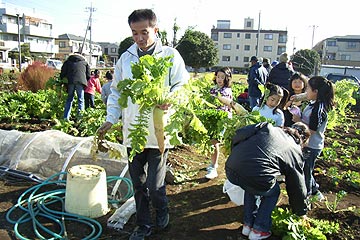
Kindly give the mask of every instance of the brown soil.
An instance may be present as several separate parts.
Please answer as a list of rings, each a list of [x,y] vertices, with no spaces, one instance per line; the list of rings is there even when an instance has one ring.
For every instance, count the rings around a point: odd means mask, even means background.
[[[226,160],[223,155],[220,160],[219,175],[216,179],[208,181],[204,177],[206,173],[205,167],[209,164],[209,158],[197,152],[191,146],[184,146],[170,151],[169,161],[172,165],[179,180],[176,184],[168,184],[167,191],[170,203],[170,226],[164,232],[155,232],[149,239],[159,240],[165,239],[228,240],[248,239],[241,234],[243,207],[239,207],[230,201],[227,195],[222,193],[222,188],[225,177],[223,166]],[[338,209],[345,209],[353,206],[360,207],[360,193],[359,186],[354,186],[341,180],[337,186],[326,172],[331,166],[336,166],[340,170],[350,170],[359,172],[359,163],[346,166],[341,158],[343,151],[337,148],[338,159],[333,161],[318,160],[317,165],[316,178],[324,194],[330,202],[334,200],[335,194],[341,190],[345,190],[348,194],[339,204]],[[329,212],[324,203],[315,203],[308,216],[315,218],[339,222],[341,230],[336,236],[327,236],[329,240],[342,239],[360,239],[359,213],[352,211],[343,211],[336,213]],[[21,193],[33,184],[25,182],[19,182],[3,177],[0,181],[0,239],[15,239],[14,226],[8,223],[5,218],[6,213],[16,202]],[[360,119],[357,115],[352,117],[352,121],[357,124],[355,129],[348,129],[343,126],[335,129],[336,135],[332,136],[328,130],[326,143],[328,147],[335,140],[345,143],[349,146],[358,146],[358,143],[350,140],[355,138],[360,140],[359,136],[354,130],[360,128]],[[132,217],[121,232],[107,228],[106,224],[113,211],[105,216],[97,219],[103,225],[103,231],[100,239],[127,239],[134,226],[136,218]],[[90,230],[78,224],[70,224],[67,228],[69,239],[80,239]],[[24,131],[42,131],[49,128],[50,124],[46,122],[46,126],[33,124],[23,125],[16,128]],[[29,239],[35,239],[31,225],[26,225],[21,230]],[[286,207],[288,203],[286,196],[280,195],[278,206]],[[0,129],[12,129],[15,127],[0,123]],[[356,153],[348,157],[354,160],[359,158],[360,149]],[[278,236],[272,236],[268,239],[282,239]]]

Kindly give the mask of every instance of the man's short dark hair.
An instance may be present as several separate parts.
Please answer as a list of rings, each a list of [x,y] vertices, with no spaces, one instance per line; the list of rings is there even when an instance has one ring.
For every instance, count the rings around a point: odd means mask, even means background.
[[[250,62],[254,61],[257,62],[258,60],[259,59],[255,56],[252,56],[250,60]]]
[[[139,10],[135,10],[129,15],[128,19],[128,23],[129,25],[132,23],[137,22],[144,21],[148,20],[151,27],[155,27],[157,23],[157,18],[154,12],[150,9],[137,9]]]

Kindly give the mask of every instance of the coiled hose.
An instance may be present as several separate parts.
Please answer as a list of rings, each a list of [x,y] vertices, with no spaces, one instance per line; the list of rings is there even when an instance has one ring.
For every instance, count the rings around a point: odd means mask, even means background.
[[[62,185],[66,184],[66,180],[52,180],[61,175],[66,175],[66,172],[60,172],[53,175],[43,182],[28,189],[18,198],[17,203],[6,213],[6,219],[9,223],[14,224],[14,231],[17,238],[23,240],[29,240],[19,230],[21,224],[32,221],[32,225],[33,231],[37,238],[42,240],[53,239],[68,239],[66,228],[66,224],[71,221],[81,223],[88,226],[92,231],[86,236],[82,238],[84,240],[100,238],[102,231],[102,227],[100,223],[94,219],[75,214],[65,212],[65,189],[66,188],[41,192],[40,189],[50,185]],[[133,196],[133,189],[131,180],[127,178],[114,176],[107,177],[107,182],[110,182],[120,180],[125,182],[128,188],[127,192],[122,199],[117,200],[111,199],[108,203],[121,202]],[[16,209],[25,212],[16,219],[12,219],[11,216]],[[61,203],[61,211],[51,209],[50,206]],[[54,224],[43,224],[39,219],[45,219]],[[54,225],[57,225],[60,229],[56,232],[54,232]],[[44,225],[51,225],[51,229],[46,226]],[[41,233],[46,233],[45,236]]]

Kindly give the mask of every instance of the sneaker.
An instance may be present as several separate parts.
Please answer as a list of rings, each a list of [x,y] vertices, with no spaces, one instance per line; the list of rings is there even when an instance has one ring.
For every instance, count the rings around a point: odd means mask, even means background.
[[[211,168],[205,176],[205,178],[209,179],[213,179],[217,177],[218,175],[217,170],[215,168]]]
[[[252,229],[248,226],[247,225],[243,225],[242,232],[243,235],[245,236],[249,236],[250,233]]]
[[[209,171],[214,168],[217,169],[218,168],[218,164],[212,165],[214,164],[210,164],[206,169],[208,171]]]
[[[151,227],[147,226],[137,226],[134,230],[132,234],[130,235],[129,240],[144,240],[145,238],[146,237],[151,235]]]
[[[321,202],[325,200],[325,198],[323,194],[319,191],[318,191],[314,194],[313,198],[318,201]]]
[[[168,226],[169,222],[169,213],[167,213],[163,216],[161,216],[157,215],[156,218],[156,227],[161,230],[165,229]]]
[[[257,240],[269,238],[271,236],[271,232],[263,232],[257,231],[253,229],[252,231],[251,229],[249,236],[249,240]]]

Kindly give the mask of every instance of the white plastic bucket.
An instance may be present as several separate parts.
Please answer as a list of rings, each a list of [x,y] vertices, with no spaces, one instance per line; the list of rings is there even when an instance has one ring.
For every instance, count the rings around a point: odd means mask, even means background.
[[[226,179],[223,186],[223,193],[227,193],[231,201],[237,205],[240,206],[244,204],[244,195],[245,191],[239,186],[233,184],[227,179]]]
[[[66,188],[65,199],[65,210],[70,213],[76,214],[92,218],[100,217],[107,214],[110,209],[108,208],[107,189],[106,174],[105,169],[99,166],[95,165],[78,165],[72,167],[68,169]]]

